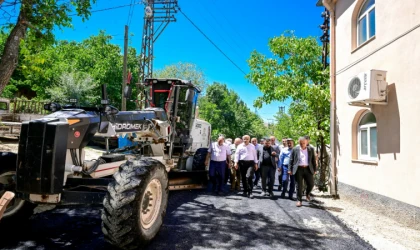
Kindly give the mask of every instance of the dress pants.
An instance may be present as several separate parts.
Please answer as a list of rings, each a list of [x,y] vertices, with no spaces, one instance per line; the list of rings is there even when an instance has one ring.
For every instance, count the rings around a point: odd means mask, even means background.
[[[231,172],[227,165],[229,164],[226,164],[225,171],[225,175],[224,182],[225,186],[231,178]]]
[[[231,186],[231,190],[235,190],[235,189],[239,191],[240,189],[240,183],[241,175],[240,168],[236,169],[235,168],[233,165],[230,170],[231,171],[230,180]]]
[[[311,192],[314,185],[314,179],[313,175],[310,170],[309,167],[298,167],[298,168],[295,174],[295,178],[297,185],[297,197],[298,201],[302,201],[303,184],[303,180],[305,180],[306,186],[306,192],[307,196]]]
[[[244,193],[248,194],[252,193],[253,187],[253,177],[255,169],[254,168],[255,163],[251,159],[251,161],[240,160],[238,163],[240,170],[242,178],[242,183],[244,191]]]
[[[271,165],[261,165],[260,170],[259,168],[262,178],[262,189],[265,193],[267,191],[272,193],[273,189],[275,177],[275,174],[276,168]],[[268,180],[268,191],[267,188],[267,178]]]
[[[282,168],[282,174],[281,176],[282,180],[282,184],[283,188],[282,190],[281,197],[285,197],[285,192],[286,194],[289,182],[289,178],[290,180],[290,186],[288,192],[288,196],[289,198],[293,198],[293,193],[295,189],[295,176],[293,175],[289,176],[288,171],[288,165],[283,165]]]
[[[259,181],[261,177],[261,173],[260,169],[257,169],[257,171],[255,171],[255,175],[254,186],[257,186]]]
[[[226,164],[226,161],[212,161],[211,159],[209,169],[209,173],[210,179],[213,184],[213,190],[216,191],[217,183],[219,185],[217,190],[220,191],[222,191],[224,184],[224,180]],[[218,175],[216,174],[217,172],[218,174]]]

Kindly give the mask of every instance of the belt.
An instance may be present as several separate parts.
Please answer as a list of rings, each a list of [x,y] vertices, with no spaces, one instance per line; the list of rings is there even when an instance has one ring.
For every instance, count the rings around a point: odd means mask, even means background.
[[[309,166],[306,165],[304,165],[300,166],[302,165],[297,166],[300,167],[305,168]]]
[[[210,160],[213,162],[226,162],[226,160],[222,161],[224,160],[220,161]]]
[[[254,162],[254,160],[240,160],[238,161],[249,162]]]

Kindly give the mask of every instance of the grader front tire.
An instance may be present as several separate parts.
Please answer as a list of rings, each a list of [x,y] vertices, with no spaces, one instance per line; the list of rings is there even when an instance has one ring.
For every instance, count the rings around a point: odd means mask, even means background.
[[[108,185],[108,191],[103,202],[104,208],[102,214],[102,230],[108,242],[117,247],[124,249],[137,249],[143,246],[153,239],[158,232],[163,222],[166,211],[168,200],[168,176],[163,164],[155,160],[146,158],[131,160],[120,166],[119,171],[114,174],[114,181]]]

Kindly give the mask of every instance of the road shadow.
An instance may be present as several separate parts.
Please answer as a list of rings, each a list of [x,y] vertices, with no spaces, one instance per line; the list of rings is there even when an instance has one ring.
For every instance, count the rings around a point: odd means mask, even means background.
[[[2,228],[0,244],[0,248],[5,249],[59,249],[63,248],[68,249],[102,249],[106,248],[113,249],[105,243],[101,228],[101,217],[100,219],[101,210],[101,206],[86,206],[78,207],[71,206],[67,207],[62,207],[32,216],[26,223],[12,226],[6,229]]]
[[[197,200],[198,192],[185,194],[180,192],[172,195],[164,224],[159,233],[147,249],[168,249],[168,242],[170,242],[173,249],[216,248],[215,249],[261,248],[262,244],[268,246],[275,246],[276,249],[282,248],[293,249],[324,249],[322,242],[326,238],[321,238],[316,230],[302,228],[294,225],[279,223],[261,213],[252,212],[245,214],[237,213],[233,212],[228,209],[217,208],[212,204],[208,204]],[[185,195],[188,195],[188,202],[185,202]]]

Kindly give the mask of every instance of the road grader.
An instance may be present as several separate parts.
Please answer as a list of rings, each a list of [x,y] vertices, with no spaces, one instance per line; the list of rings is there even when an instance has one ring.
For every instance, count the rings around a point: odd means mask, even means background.
[[[177,79],[146,79],[144,84],[145,108],[134,111],[120,111],[109,103],[105,86],[103,86],[101,105],[96,107],[82,107],[74,104],[63,106],[57,103],[47,103],[44,108],[52,113],[42,118],[22,123],[17,154],[2,152],[0,158],[0,216],[0,228],[30,218],[35,206],[45,204],[54,205],[103,204],[102,215],[102,230],[106,240],[116,247],[124,249],[137,249],[147,244],[158,232],[163,222],[168,202],[169,190],[205,188],[208,177],[205,165],[205,158],[210,142],[211,127],[208,122],[198,119],[196,113],[197,100],[200,90],[189,81]],[[110,137],[125,136],[134,144],[113,150],[109,150],[97,159],[85,159],[85,147],[94,136]],[[127,90],[125,95],[129,96],[131,91]]]

